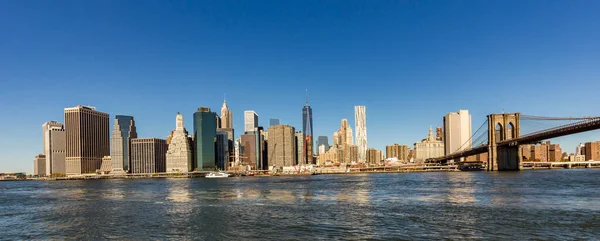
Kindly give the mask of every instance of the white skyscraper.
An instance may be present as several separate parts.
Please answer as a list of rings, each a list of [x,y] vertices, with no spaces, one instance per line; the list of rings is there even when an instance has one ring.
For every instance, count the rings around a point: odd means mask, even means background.
[[[368,147],[367,139],[366,116],[366,106],[355,106],[355,120],[356,140],[356,144],[358,148],[358,162],[366,162],[366,152]]]
[[[51,121],[43,124],[43,152],[45,156],[45,175],[49,176],[52,174],[66,174],[65,166],[65,162],[66,140],[65,130],[62,123],[55,121]]]
[[[248,110],[244,112],[244,121],[245,127],[244,131],[246,132],[250,132],[254,131],[257,126],[258,128],[258,116],[255,111],[251,110]]]
[[[444,138],[445,154],[447,155],[453,153],[457,151],[466,149],[471,148],[472,143],[471,142],[472,129],[471,124],[471,116],[467,110],[460,110],[457,112],[448,113],[444,118]]]
[[[191,144],[188,139],[188,133],[184,126],[184,121],[183,116],[179,113],[177,113],[176,120],[176,128],[172,135],[166,154],[166,172],[182,172],[184,173],[192,170],[192,148]]]

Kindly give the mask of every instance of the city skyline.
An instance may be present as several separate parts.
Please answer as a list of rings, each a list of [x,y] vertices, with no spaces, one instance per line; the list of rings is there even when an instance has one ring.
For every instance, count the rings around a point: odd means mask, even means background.
[[[591,104],[600,101],[595,91],[599,87],[598,59],[600,32],[597,27],[600,20],[595,10],[600,7],[598,2],[559,2],[549,5],[532,2],[442,2],[434,6],[418,2],[378,2],[365,6],[356,2],[319,4],[305,2],[303,8],[288,7],[286,3],[233,6],[217,2],[205,2],[210,12],[195,3],[190,6],[169,2],[143,5],[121,2],[108,6],[93,2],[82,3],[77,12],[63,3],[5,1],[0,4],[2,20],[20,24],[1,26],[0,31],[6,38],[0,39],[0,61],[4,66],[0,76],[5,86],[0,91],[0,125],[9,126],[0,138],[0,172],[32,171],[31,158],[43,151],[39,144],[39,125],[51,120],[64,121],[62,108],[78,105],[93,105],[110,115],[109,128],[112,132],[113,117],[120,114],[134,116],[139,136],[165,139],[172,129],[172,118],[178,111],[188,118],[187,128],[191,133],[193,112],[201,105],[220,111],[224,92],[232,114],[237,137],[243,134],[243,111],[254,110],[261,116],[259,126],[268,127],[268,118],[279,118],[281,122],[299,129],[303,126],[298,112],[303,105],[306,87],[311,90],[311,105],[314,117],[314,136],[329,136],[338,129],[340,119],[353,120],[353,105],[365,105],[369,109],[368,124],[369,146],[381,150],[394,143],[411,145],[424,137],[429,127],[442,126],[442,115],[461,109],[470,110],[474,132],[490,113],[515,112],[543,116],[597,116]],[[551,140],[571,153],[578,144],[600,139],[600,130]],[[571,87],[575,93],[550,105],[551,100],[569,93]],[[193,94],[192,89],[202,89],[202,95]],[[266,6],[274,10],[265,13]],[[72,16],[68,22],[62,16]]]

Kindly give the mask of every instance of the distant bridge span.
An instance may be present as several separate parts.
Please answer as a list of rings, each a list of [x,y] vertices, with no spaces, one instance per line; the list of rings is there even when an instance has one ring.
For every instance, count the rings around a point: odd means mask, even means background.
[[[481,145],[461,150],[445,156],[433,159],[439,162],[458,159],[488,152],[487,171],[522,170],[522,154],[519,147],[520,145],[537,143],[543,140],[594,130],[600,129],[600,117],[580,118],[569,118],[580,121],[520,136],[520,113],[509,113],[505,114],[491,114],[487,116],[488,128],[488,142]],[[562,118],[555,118],[535,117],[538,118],[544,118],[548,120],[560,119]]]

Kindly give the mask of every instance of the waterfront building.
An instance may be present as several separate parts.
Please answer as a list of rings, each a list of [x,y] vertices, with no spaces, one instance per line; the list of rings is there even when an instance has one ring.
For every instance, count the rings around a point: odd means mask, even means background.
[[[349,145],[348,148],[348,163],[350,163],[355,164],[360,162],[359,147],[355,145]],[[366,151],[365,149],[365,153],[366,155]]]
[[[585,143],[585,160],[590,161],[588,160],[600,161],[600,141],[595,141],[597,142],[589,142]]]
[[[278,125],[280,124],[280,120],[278,119],[270,119],[270,125],[269,127],[273,126]]]
[[[166,172],[166,156],[167,148],[166,140],[155,138],[132,138],[131,141],[131,173],[157,173]]]
[[[226,170],[227,168],[229,156],[229,146],[228,133],[224,132],[217,132],[216,135],[216,165],[219,170]]]
[[[112,160],[111,156],[106,156],[102,158],[102,162],[101,166],[99,170],[102,172],[111,172],[112,168]]]
[[[443,138],[445,149],[445,155],[448,155],[460,150],[470,149],[472,144],[471,137],[472,132],[471,121],[471,116],[467,110],[460,110],[457,112],[453,112],[449,113],[443,118],[444,126],[443,134]]]
[[[549,153],[548,152],[549,160],[547,161],[554,162],[558,162],[562,161],[562,150],[559,144],[550,144],[548,149]]]
[[[238,164],[240,163],[241,149],[241,138],[239,138],[235,140],[234,147],[234,161],[237,165]]]
[[[137,133],[134,118],[131,116],[120,115],[116,115],[115,117],[111,139],[111,157],[112,161],[111,168],[112,172],[129,172],[130,168],[130,153],[131,139],[137,138]]]
[[[333,146],[323,154],[320,154],[318,158],[318,162],[317,165],[322,166],[326,166],[330,165],[334,163],[339,163],[338,159],[338,151],[336,147],[334,146]]]
[[[338,157],[338,161],[341,163],[349,163],[350,159],[349,146],[353,145],[352,129],[351,128],[348,123],[347,119],[342,119],[340,129],[338,130],[337,135],[334,135],[334,138],[336,138],[338,153],[342,154]]]
[[[254,129],[258,127],[258,115],[252,110],[246,110],[244,113],[244,127],[245,125],[244,131],[246,132],[250,132],[254,131]]]
[[[44,154],[39,154],[35,156],[34,161],[34,175],[39,176],[45,176],[46,174],[46,158]]]
[[[268,166],[276,166],[280,167],[287,166],[292,166],[297,164],[295,142],[295,128],[291,126],[287,125],[276,125],[278,126],[273,126],[268,129],[268,145],[269,155]]]
[[[367,150],[367,158],[366,163],[367,163],[372,166],[380,166],[383,159],[382,152],[379,150],[372,148],[371,148]]]
[[[170,133],[172,133],[170,137],[166,142],[168,146],[166,154],[166,172],[172,173],[176,173],[180,172],[185,173],[193,170],[193,153],[192,151],[193,147],[191,139],[192,138],[188,138],[188,132],[184,126],[184,119],[183,115],[178,112],[176,116],[176,128]]]
[[[306,95],[306,101],[305,105],[302,109],[302,132],[304,135],[304,142],[302,146],[303,150],[302,158],[298,159],[300,164],[312,164],[312,161],[314,153],[313,149],[314,145],[313,136],[313,120],[312,109],[308,103],[308,95]]]
[[[585,155],[585,144],[581,143],[576,147],[575,154],[576,155]]]
[[[326,145],[324,144],[322,144],[318,146],[318,154],[320,155],[324,154],[327,150]]]
[[[215,113],[211,112],[210,108],[204,107],[200,107],[194,114],[194,131],[195,153],[195,159],[196,157],[194,168],[199,171],[204,170],[214,170],[216,162],[215,159],[215,153],[216,123]]]
[[[529,144],[524,144],[519,146],[523,161],[524,160],[533,160],[532,155],[532,149],[533,145]]]
[[[303,132],[301,131],[296,131],[295,134],[295,141],[297,153],[296,155],[296,159],[299,165],[300,164],[306,164],[306,156],[304,156],[304,148],[305,136]]]
[[[416,162],[422,162],[430,158],[434,158],[444,156],[444,142],[436,139],[434,135],[431,127],[430,127],[428,136],[420,142],[414,144],[415,158]]]
[[[65,130],[63,124],[56,121],[50,121],[42,124],[43,134],[43,152],[45,156],[45,175],[49,176],[53,174],[66,174],[65,166],[65,162],[66,140]]]
[[[409,149],[407,145],[406,145],[392,144],[394,145],[386,146],[386,158],[394,158],[394,157],[402,161],[408,161],[409,159]]]
[[[256,150],[257,149],[256,134],[253,133],[255,132],[248,132],[245,134],[241,135],[240,140],[241,138],[241,144],[242,156],[245,157],[242,161],[245,165],[249,165],[254,167],[256,168],[257,159],[257,155]]]
[[[93,173],[101,167],[102,158],[110,154],[109,114],[97,111],[94,107],[84,106],[78,105],[78,106],[64,109],[65,121],[66,148],[65,167],[67,175],[74,174]]]
[[[321,147],[319,146],[323,145],[325,146],[325,150],[326,152],[329,148],[328,137],[326,136],[319,136],[317,140],[317,147]]]
[[[232,111],[228,108],[225,98],[221,109],[221,115],[220,122],[221,120],[220,128],[231,129],[233,130],[233,116]],[[233,141],[233,138],[229,139]]]
[[[366,161],[366,152],[368,144],[367,139],[366,115],[366,106],[355,106],[355,119],[356,141],[356,145],[358,148],[357,153],[358,151],[358,162],[363,163]]]

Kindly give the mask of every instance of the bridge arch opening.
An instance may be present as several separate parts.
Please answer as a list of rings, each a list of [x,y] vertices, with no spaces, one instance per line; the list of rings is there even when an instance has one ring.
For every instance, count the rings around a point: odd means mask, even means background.
[[[499,123],[497,123],[495,127],[495,136],[496,142],[498,142],[503,141],[503,137],[502,132],[503,134],[503,128],[501,124]]]
[[[509,122],[509,123],[507,127],[507,139],[511,139],[515,138],[516,134],[515,135],[515,130],[514,126],[512,122]]]

